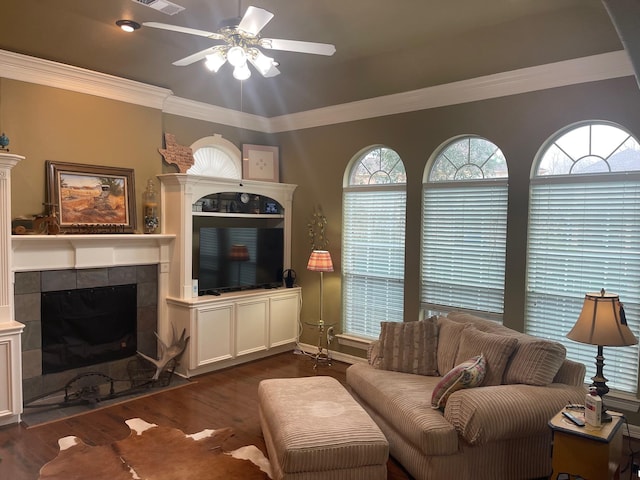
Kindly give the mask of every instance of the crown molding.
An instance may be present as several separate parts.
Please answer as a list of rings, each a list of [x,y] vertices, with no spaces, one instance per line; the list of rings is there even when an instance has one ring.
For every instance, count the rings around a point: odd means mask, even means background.
[[[303,129],[434,108],[530,92],[540,90],[634,75],[634,70],[625,50],[613,52],[526,68],[390,95],[271,118],[270,123],[272,133]]]
[[[175,96],[171,90],[158,87],[76,67],[11,52],[0,50],[0,77],[60,88],[159,109],[163,112],[220,124],[267,133],[276,133],[331,125],[377,117],[465,103],[547,89],[635,75],[628,53],[623,50],[531,67],[380,97],[269,118],[240,112]]]
[[[235,110],[212,105],[175,96],[171,96],[166,99],[162,112],[220,124],[245,129],[253,130],[266,133],[270,131],[270,122],[268,118],[241,112]]]
[[[0,50],[0,77],[48,86],[149,107],[158,109],[162,109],[165,99],[173,94],[171,90],[73,66],[3,50]]]

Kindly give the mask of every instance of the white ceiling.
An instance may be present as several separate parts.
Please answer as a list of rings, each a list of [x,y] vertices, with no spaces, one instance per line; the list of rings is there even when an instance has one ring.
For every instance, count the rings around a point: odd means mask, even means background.
[[[0,49],[26,54],[171,89],[177,96],[269,117],[422,88],[526,67],[620,50],[622,45],[601,0],[328,0],[239,0],[171,0],[186,9],[172,17],[130,0],[3,0],[1,10]],[[129,35],[114,26],[117,19],[131,19],[139,22],[156,21],[215,32],[219,22],[244,12],[250,4],[272,11],[276,16],[261,32],[265,36],[336,44],[337,53],[331,57],[273,51],[267,52],[280,62],[281,75],[265,80],[254,70],[251,78],[242,84],[231,77],[231,71],[226,65],[214,76],[199,62],[187,67],[174,67],[171,62],[215,44],[213,40],[144,27]]]

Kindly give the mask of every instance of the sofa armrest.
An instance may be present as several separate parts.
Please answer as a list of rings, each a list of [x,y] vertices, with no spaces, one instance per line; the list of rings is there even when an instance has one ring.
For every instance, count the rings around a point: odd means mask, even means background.
[[[549,430],[548,421],[568,403],[583,403],[586,390],[583,386],[569,386],[562,384],[553,384],[546,386],[538,386],[519,384],[464,389],[453,393],[448,399],[444,413],[445,418],[454,426],[461,438],[471,445],[479,445],[494,441],[540,434]]]

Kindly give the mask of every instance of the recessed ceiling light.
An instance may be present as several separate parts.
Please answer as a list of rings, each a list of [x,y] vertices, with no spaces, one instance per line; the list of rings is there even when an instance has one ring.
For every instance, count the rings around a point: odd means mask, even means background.
[[[134,21],[121,19],[115,22],[117,26],[118,26],[124,31],[129,33],[134,31],[140,28],[141,26],[140,24]]]

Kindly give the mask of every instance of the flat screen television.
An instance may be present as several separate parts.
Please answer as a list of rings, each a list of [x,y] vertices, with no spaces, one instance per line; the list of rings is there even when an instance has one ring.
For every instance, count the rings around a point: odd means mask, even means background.
[[[200,294],[213,294],[221,292],[258,288],[273,288],[282,286],[283,274],[284,236],[283,228],[243,227],[203,227],[199,228],[198,257],[198,289]]]

